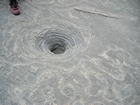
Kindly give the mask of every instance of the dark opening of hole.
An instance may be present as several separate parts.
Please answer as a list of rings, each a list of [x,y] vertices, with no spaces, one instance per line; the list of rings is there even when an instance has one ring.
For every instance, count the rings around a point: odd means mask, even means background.
[[[63,54],[64,53],[66,49],[64,48],[66,47],[59,44],[56,44],[52,45],[49,49],[52,53],[57,54]]]

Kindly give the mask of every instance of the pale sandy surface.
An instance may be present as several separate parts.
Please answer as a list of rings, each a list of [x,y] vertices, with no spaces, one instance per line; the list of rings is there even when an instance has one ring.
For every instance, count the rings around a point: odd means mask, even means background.
[[[12,15],[8,7],[8,1],[4,0],[0,0],[0,105],[140,105],[140,18],[140,0],[31,0],[19,1],[21,9],[21,14],[17,16]],[[61,54],[53,54],[50,50],[54,51],[56,53],[63,53]]]

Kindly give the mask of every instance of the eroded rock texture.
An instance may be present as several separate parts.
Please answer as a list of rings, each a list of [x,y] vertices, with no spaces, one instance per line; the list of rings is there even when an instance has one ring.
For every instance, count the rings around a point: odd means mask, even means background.
[[[8,7],[8,1],[2,0],[0,2],[0,105],[140,105],[140,18],[140,0],[31,0],[19,1],[21,9],[21,14],[17,16],[12,15]]]

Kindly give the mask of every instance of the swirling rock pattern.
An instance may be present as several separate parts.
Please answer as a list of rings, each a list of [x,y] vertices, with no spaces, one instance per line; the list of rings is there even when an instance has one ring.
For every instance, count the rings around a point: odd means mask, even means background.
[[[19,16],[15,16],[10,13],[8,6],[8,1],[5,0],[0,2],[0,77],[0,105],[140,105],[140,27],[139,0],[129,1],[131,0],[31,0],[19,1],[21,9],[21,13]]]

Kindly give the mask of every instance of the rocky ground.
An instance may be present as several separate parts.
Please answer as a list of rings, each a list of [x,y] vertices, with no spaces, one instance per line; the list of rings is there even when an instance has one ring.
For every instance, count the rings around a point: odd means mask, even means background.
[[[22,12],[18,17],[11,14],[8,3],[8,0],[1,0],[0,3],[0,105],[140,105],[140,0],[32,0],[18,1]]]

